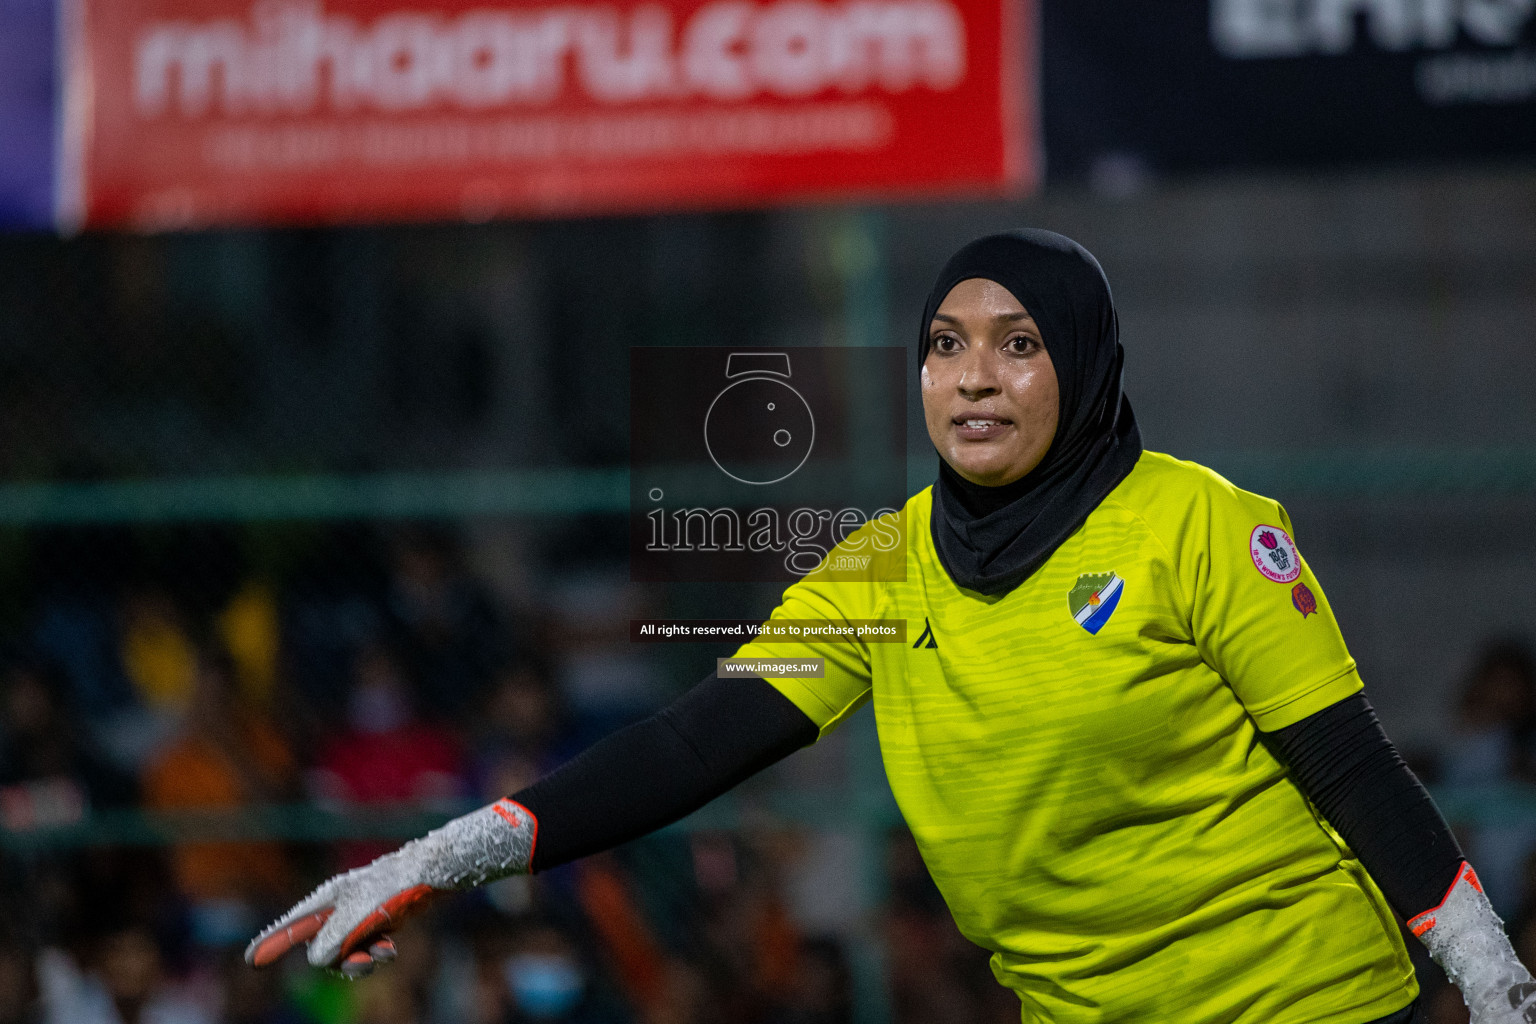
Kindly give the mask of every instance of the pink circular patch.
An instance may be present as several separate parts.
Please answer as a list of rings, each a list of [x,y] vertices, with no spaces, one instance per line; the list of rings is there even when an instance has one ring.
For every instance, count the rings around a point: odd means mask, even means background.
[[[1276,583],[1291,583],[1301,574],[1301,560],[1295,545],[1286,532],[1278,527],[1262,524],[1255,527],[1250,537],[1249,547],[1253,562],[1262,575]]]

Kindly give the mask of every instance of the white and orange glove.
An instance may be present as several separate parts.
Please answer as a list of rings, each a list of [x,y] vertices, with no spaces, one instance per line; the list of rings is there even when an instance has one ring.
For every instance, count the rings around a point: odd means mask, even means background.
[[[295,946],[305,942],[310,965],[338,970],[348,977],[360,977],[394,959],[396,950],[389,933],[439,893],[470,888],[509,875],[528,873],[537,832],[537,819],[518,803],[506,798],[460,817],[370,863],[327,880],[254,939],[245,951],[246,962],[259,969],[275,962]]]
[[[1536,982],[1515,953],[1471,866],[1464,862],[1441,904],[1407,921],[1409,929],[1425,944],[1430,955],[1460,991],[1469,1010],[1471,1024],[1536,1024]]]

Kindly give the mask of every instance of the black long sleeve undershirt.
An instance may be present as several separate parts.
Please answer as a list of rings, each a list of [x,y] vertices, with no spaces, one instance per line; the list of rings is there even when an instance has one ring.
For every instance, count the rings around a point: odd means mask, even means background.
[[[1269,735],[1271,748],[1287,767],[1297,785],[1352,849],[1393,907],[1405,920],[1438,905],[1453,882],[1464,855],[1438,809],[1382,729],[1365,695],[1357,694]]]
[[[532,812],[539,825],[531,870],[540,871],[615,846],[677,821],[771,764],[817,739],[818,727],[768,682],[753,678],[723,680],[712,674],[659,713],[611,735],[512,798]]]
[[[595,744],[578,757],[513,797],[537,817],[539,828],[532,868],[537,872],[624,843],[684,817],[752,775],[815,740],[818,728],[770,684],[758,679],[721,680],[713,674],[662,711]],[[1435,805],[1384,733],[1366,697],[1357,694],[1268,736],[1271,748],[1288,769],[1295,783],[1348,843],[1404,920],[1438,904],[1457,873],[1463,854]]]

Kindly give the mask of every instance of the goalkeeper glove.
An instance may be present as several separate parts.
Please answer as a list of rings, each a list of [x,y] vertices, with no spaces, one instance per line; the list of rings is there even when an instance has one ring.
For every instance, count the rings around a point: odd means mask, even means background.
[[[1433,959],[1459,989],[1470,1012],[1470,1024],[1536,1024],[1536,983],[1527,969],[1519,961],[1471,866],[1464,862],[1441,904],[1409,920],[1408,927],[1424,943]]]
[[[507,798],[451,821],[364,866],[329,879],[262,932],[247,946],[246,961],[258,969],[274,962],[295,946],[305,942],[310,965],[336,969],[349,977],[360,977],[394,958],[396,949],[388,933],[441,892],[470,888],[501,877],[529,873],[538,823],[527,809]]]

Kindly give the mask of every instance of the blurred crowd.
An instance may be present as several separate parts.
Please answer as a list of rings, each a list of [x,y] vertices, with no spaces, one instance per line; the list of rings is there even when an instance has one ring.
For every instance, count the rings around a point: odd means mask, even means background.
[[[765,819],[737,829],[669,831],[537,877],[507,879],[440,905],[402,930],[397,964],[357,984],[306,968],[301,957],[267,972],[247,969],[241,955],[248,937],[330,873],[366,862],[399,842],[367,828],[321,840],[304,835],[296,810],[353,811],[355,823],[406,810],[428,823],[510,793],[666,698],[655,668],[628,640],[628,620],[655,611],[620,572],[583,576],[522,602],[487,584],[454,531],[413,527],[319,531],[253,570],[249,536],[215,530],[177,531],[159,539],[117,530],[58,530],[30,537],[24,575],[36,585],[13,606],[0,655],[0,825],[6,838],[0,875],[0,1024],[399,1024],[553,1022],[616,1024],[840,1024],[855,1021],[859,972],[883,980],[872,1017],[907,1024],[1016,1021],[1017,1000],[993,982],[983,953],[959,936],[908,835],[899,828],[874,832],[879,880],[865,907],[845,891],[868,883],[841,840]],[[1438,747],[1409,755],[1420,776],[1443,793],[1517,795],[1536,781],[1536,664],[1520,638],[1501,638],[1477,653],[1458,691],[1455,724]],[[1527,964],[1536,959],[1536,815],[1452,821]],[[244,811],[258,838],[191,841],[157,832],[139,812]],[[1458,994],[1419,956],[1434,1024],[1466,1021]]]
[[[1445,798],[1441,804],[1467,857],[1476,868],[1492,903],[1502,918],[1522,963],[1536,966],[1536,814],[1530,813],[1536,790],[1536,655],[1523,639],[1513,636],[1492,637],[1475,655],[1456,695],[1454,719],[1440,747],[1408,757],[1422,779]],[[1410,941],[1431,1011],[1431,1024],[1465,1024],[1470,1019],[1459,995],[1422,953],[1422,948]],[[1469,813],[1480,803],[1484,813]]]
[[[32,587],[14,599],[0,660],[0,1004],[0,1024],[391,1024],[571,1022],[598,1024],[838,1024],[853,1021],[859,973],[883,979],[881,1015],[903,1024],[1017,1020],[1017,1001],[993,982],[983,953],[960,937],[904,831],[874,832],[877,897],[838,916],[859,869],[840,871],[839,839],[765,820],[748,828],[671,831],[536,877],[507,879],[440,904],[402,929],[398,963],[356,984],[307,968],[300,956],[260,973],[242,963],[249,936],[325,877],[389,850],[399,838],[303,835],[303,808],[349,811],[363,824],[403,810],[439,819],[512,792],[666,697],[655,668],[628,643],[628,623],[645,601],[620,573],[587,577],[519,603],[485,582],[457,533],[436,527],[322,529],[258,560],[248,550],[262,538],[218,530],[179,530],[155,537],[115,530],[55,530],[28,537],[22,574]],[[250,811],[253,838],[188,839],[155,829],[160,814]]]

